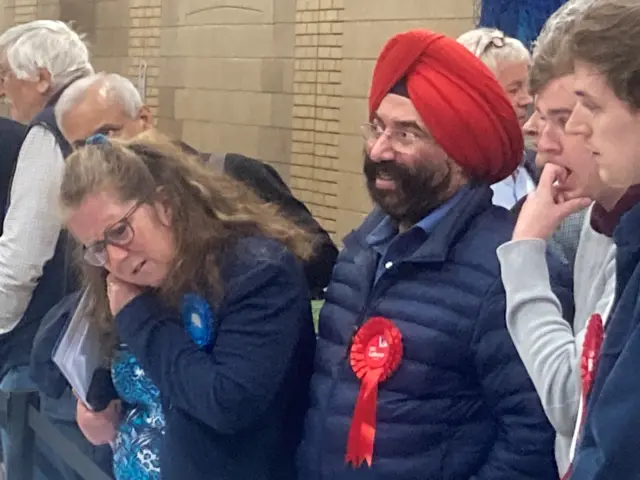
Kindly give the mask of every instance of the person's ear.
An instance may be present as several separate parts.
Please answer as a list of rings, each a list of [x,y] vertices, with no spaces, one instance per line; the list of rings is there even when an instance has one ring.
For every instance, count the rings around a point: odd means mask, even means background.
[[[150,129],[153,125],[153,114],[151,110],[147,105],[143,105],[140,109],[138,113],[138,121],[139,121],[143,131]]]
[[[52,85],[50,72],[47,69],[41,68],[38,71],[38,75],[36,81],[36,87],[39,94],[44,95],[50,91]]]

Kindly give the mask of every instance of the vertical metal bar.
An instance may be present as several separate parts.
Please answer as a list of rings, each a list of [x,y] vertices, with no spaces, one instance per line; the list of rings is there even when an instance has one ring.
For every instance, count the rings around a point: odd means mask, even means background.
[[[29,402],[34,392],[20,391],[15,392],[3,392],[7,397],[7,415],[6,430],[11,442],[7,457],[3,459],[8,479],[13,480],[33,480],[34,446],[34,433],[29,426],[28,421]]]
[[[104,472],[74,443],[56,428],[43,414],[32,407],[29,407],[28,414],[29,430],[37,435],[39,440],[49,445],[54,454],[63,459],[66,464],[85,480],[111,480],[111,477]]]

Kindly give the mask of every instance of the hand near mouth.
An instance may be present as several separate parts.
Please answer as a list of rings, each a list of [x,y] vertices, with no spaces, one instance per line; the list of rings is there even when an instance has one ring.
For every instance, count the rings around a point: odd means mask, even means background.
[[[587,207],[591,202],[590,198],[583,197],[573,198],[562,188],[567,179],[568,173],[566,169],[552,164],[546,164],[543,170],[538,186],[535,191],[529,194],[522,208],[512,236],[512,240],[535,239],[547,240],[554,232],[565,218],[571,214]]]

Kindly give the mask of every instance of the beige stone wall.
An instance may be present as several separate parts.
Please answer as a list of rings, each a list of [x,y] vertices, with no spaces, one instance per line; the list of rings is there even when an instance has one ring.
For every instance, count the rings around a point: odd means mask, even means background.
[[[160,49],[160,72],[158,80],[160,99],[160,127],[203,150],[223,152],[234,151],[271,161],[287,179],[291,146],[291,120],[293,88],[294,0],[264,0],[219,2],[207,0],[163,0]]]
[[[366,97],[374,61],[385,40],[394,33],[417,27],[426,27],[455,36],[473,25],[474,0],[182,0],[0,0],[3,27],[40,18],[57,18],[72,22],[89,37],[96,69],[122,73],[137,81],[140,62],[147,62],[146,99],[156,114],[160,129],[205,151],[238,152],[264,159],[277,167],[294,191],[338,240],[359,223],[371,206],[361,176],[362,146],[358,128],[366,119]]]
[[[339,120],[342,101],[341,97],[343,34],[342,16],[345,0],[298,0],[296,6],[294,84],[293,127],[290,183],[294,193],[308,205],[314,214],[331,233],[336,232],[337,195],[338,191]]]

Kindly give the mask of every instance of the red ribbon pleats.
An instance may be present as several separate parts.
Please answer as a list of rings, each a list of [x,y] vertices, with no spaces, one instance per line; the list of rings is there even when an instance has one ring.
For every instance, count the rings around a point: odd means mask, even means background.
[[[373,459],[374,444],[376,429],[376,416],[378,385],[390,377],[398,367],[402,358],[403,349],[401,333],[391,321],[382,317],[375,317],[370,319],[359,329],[354,338],[350,353],[350,364],[355,374],[362,382],[356,403],[348,436],[347,445],[346,462],[358,467],[364,462],[371,466]]]

